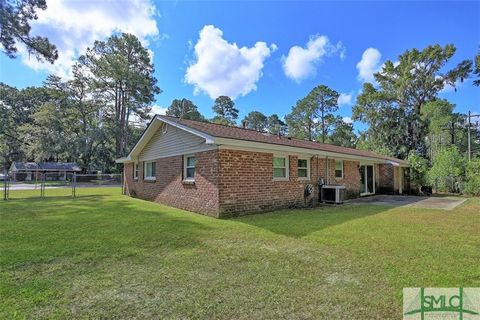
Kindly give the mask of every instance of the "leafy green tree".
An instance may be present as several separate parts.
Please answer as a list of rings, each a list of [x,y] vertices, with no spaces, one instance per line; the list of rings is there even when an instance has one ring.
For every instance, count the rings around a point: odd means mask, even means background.
[[[130,120],[132,116],[142,119],[149,119],[150,104],[155,100],[154,95],[162,92],[156,84],[157,80],[154,75],[154,68],[147,50],[134,35],[124,33],[120,35],[113,35],[105,41],[95,41],[94,46],[88,49],[86,53],[79,58],[79,63],[90,75],[90,85],[98,97],[107,106],[105,110],[106,120],[111,122],[110,128],[114,130],[115,142],[115,157],[124,156],[128,151],[128,143],[131,132]]]
[[[467,153],[467,126],[465,118],[463,114],[453,112],[455,106],[447,101],[445,100],[434,100],[426,103],[422,109],[421,118],[427,128],[426,145],[428,151],[427,156],[431,162],[434,162],[437,152],[446,146],[456,145],[460,153]]]
[[[258,111],[252,111],[246,115],[242,121],[243,124],[245,124],[245,127],[254,130],[262,132],[266,131],[268,124],[268,118],[262,113]]]
[[[58,52],[55,45],[51,44],[46,37],[36,36],[30,35],[31,28],[30,21],[38,18],[36,12],[38,10],[45,10],[47,7],[45,0],[0,0],[0,41],[3,51],[9,57],[14,59],[17,55],[17,42],[25,45],[29,53],[36,57],[40,61],[46,60],[52,64],[58,57]]]
[[[334,128],[328,138],[327,142],[331,144],[345,147],[354,148],[356,147],[357,136],[354,132],[353,124],[344,122],[342,117],[338,116],[335,120]]]
[[[206,121],[205,117],[198,111],[198,107],[190,100],[183,98],[185,99],[174,99],[171,104],[166,111],[166,115],[186,119],[200,121]]]
[[[410,167],[411,177],[411,181],[414,186],[418,191],[421,186],[426,185],[426,175],[428,171],[429,166],[428,165],[428,160],[423,157],[412,150],[409,154],[407,159],[409,163]]]
[[[291,136],[300,139],[308,140],[312,141],[316,139],[318,132],[317,128],[318,126],[317,119],[315,111],[315,106],[308,99],[304,98],[296,102],[296,104],[292,109],[291,113],[285,116],[285,120],[288,126],[289,134]]]
[[[319,85],[310,91],[308,95],[297,102],[296,106],[292,108],[292,112],[285,118],[288,126],[290,135],[299,139],[318,140],[324,142],[328,135],[330,129],[334,123],[335,119],[333,112],[338,111],[338,101],[339,93],[324,85]]]
[[[214,104],[212,108],[215,114],[216,114],[212,120],[212,122],[219,124],[230,125],[235,125],[238,117],[239,110],[235,108],[235,104],[231,98],[227,96],[220,96],[216,98]]]
[[[286,123],[281,120],[277,114],[273,114],[267,118],[267,131],[268,133],[278,135],[278,134],[283,135],[285,135],[287,131],[287,127]]]
[[[477,159],[473,159],[467,163],[466,170],[466,182],[464,191],[467,195],[468,194],[476,196],[480,196],[480,158],[475,158]]]
[[[427,102],[435,100],[439,92],[447,85],[455,87],[456,81],[465,79],[471,71],[472,62],[468,60],[462,61],[455,67],[443,73],[444,66],[452,59],[456,49],[452,44],[443,47],[439,45],[429,46],[421,51],[414,49],[405,52],[399,56],[398,63],[386,61],[380,73],[374,74],[378,87],[368,83],[364,83],[363,92],[357,98],[357,103],[353,109],[353,118],[369,124],[368,138],[373,140],[372,145],[378,145],[382,148],[389,148],[391,154],[404,159],[410,150],[416,150],[424,154],[425,150],[424,140],[426,133],[426,127],[421,118],[421,110]]]
[[[339,93],[335,91],[324,85],[320,85],[313,89],[310,93],[308,97],[313,101],[316,107],[316,112],[320,121],[321,135],[321,140],[324,144],[329,132],[329,127],[336,121],[332,113],[338,111],[338,103]]]
[[[455,146],[451,146],[443,149],[438,153],[434,162],[427,175],[428,181],[437,191],[444,191],[455,192],[459,190],[457,183],[461,182],[464,176],[464,158]]]
[[[55,161],[74,161],[75,149],[70,124],[73,120],[69,112],[70,107],[68,101],[68,95],[66,91],[66,84],[62,82],[60,78],[55,76],[49,76],[44,84],[49,94],[49,100],[41,104],[32,115],[33,122],[21,125],[18,131],[30,142],[26,148],[26,158],[36,161],[54,160]]]
[[[25,159],[26,148],[31,142],[30,136],[23,136],[19,130],[20,126],[27,124],[33,123],[33,118],[32,116],[35,112],[44,102],[49,101],[50,97],[48,91],[44,88],[28,87],[24,89],[20,90],[2,83],[0,83],[0,146],[0,165],[8,168],[11,162]]]

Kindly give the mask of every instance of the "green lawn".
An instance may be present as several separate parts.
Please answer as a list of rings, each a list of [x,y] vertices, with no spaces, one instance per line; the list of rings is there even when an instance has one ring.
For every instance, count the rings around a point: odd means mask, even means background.
[[[403,287],[480,287],[480,199],[470,199],[453,211],[382,207],[377,205],[355,204],[309,210],[288,210],[227,220],[218,220],[156,204],[119,195],[117,188],[81,189],[79,198],[62,197],[39,199],[0,201],[0,319],[46,318],[147,319],[169,318],[268,319],[288,318],[309,319],[400,319]],[[85,193],[100,192],[104,195],[91,197]]]

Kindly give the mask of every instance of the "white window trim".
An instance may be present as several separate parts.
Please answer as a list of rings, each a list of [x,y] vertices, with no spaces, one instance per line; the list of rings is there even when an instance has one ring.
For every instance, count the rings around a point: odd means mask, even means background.
[[[289,157],[288,155],[278,154],[274,154],[272,158],[272,171],[273,181],[288,181],[289,179]],[[277,158],[275,157],[281,158],[285,158],[285,170],[286,176],[284,177],[274,177],[274,158]]]
[[[372,162],[360,162],[360,166],[372,166],[373,172],[372,170],[373,178],[373,191],[372,193],[368,192],[362,192],[361,191],[360,196],[374,195],[376,192],[376,164]],[[365,173],[364,171],[365,179],[365,184],[367,180],[367,168],[365,168]]]
[[[146,173],[147,175],[147,170],[146,170],[148,162],[149,163],[154,163],[157,161],[145,161],[144,164],[144,173],[143,171],[144,180],[149,181],[156,181],[156,176],[147,176]]]
[[[195,177],[191,178],[187,178],[187,168],[193,168],[191,167],[187,167],[187,158],[190,157],[195,157],[195,161],[196,161],[196,157],[195,154],[187,154],[189,155],[184,155],[183,162],[183,181],[185,181],[190,182],[195,181]],[[196,164],[194,168],[196,173]]]
[[[298,174],[298,168],[299,170],[298,164],[298,160],[305,160],[307,161],[307,165],[306,170],[307,168],[307,176],[305,177],[298,177],[298,180],[302,180],[307,181],[311,179],[310,174],[310,158],[306,157],[298,157],[297,164],[297,176]]]
[[[136,182],[138,179],[139,168],[139,164],[138,162],[134,162],[133,167],[133,178]]]
[[[344,179],[344,160],[341,160],[335,159],[334,169],[334,173],[335,179],[339,180]],[[337,161],[340,162],[341,162],[342,166],[342,168],[341,173],[342,171],[341,177],[337,177],[336,174],[337,168],[336,170],[336,166]]]

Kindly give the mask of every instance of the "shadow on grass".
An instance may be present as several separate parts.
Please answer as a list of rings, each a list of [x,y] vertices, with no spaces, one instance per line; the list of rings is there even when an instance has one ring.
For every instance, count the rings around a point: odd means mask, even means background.
[[[133,200],[117,196],[82,196],[78,198],[55,197],[42,199],[16,200],[0,203],[0,218],[2,222],[0,226],[2,252],[1,266],[15,266],[46,262],[61,257],[82,257],[89,259],[116,257],[147,256],[159,250],[164,254],[171,254],[201,247],[203,240],[207,238],[212,228],[209,224],[210,218],[198,216],[179,210],[138,200]]]
[[[321,230],[327,228],[346,223],[353,220],[365,218],[385,211],[391,208],[390,206],[372,205],[345,204],[340,206],[324,206],[313,209],[304,209],[284,210],[262,214],[241,217],[232,219],[243,223],[261,228],[270,231],[274,233],[296,238],[300,238]]]

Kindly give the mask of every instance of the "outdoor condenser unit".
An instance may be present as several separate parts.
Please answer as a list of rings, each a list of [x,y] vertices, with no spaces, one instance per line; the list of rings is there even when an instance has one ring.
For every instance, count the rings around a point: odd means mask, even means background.
[[[344,202],[345,198],[345,186],[335,185],[323,185],[321,191],[321,201],[328,203],[342,204]]]

